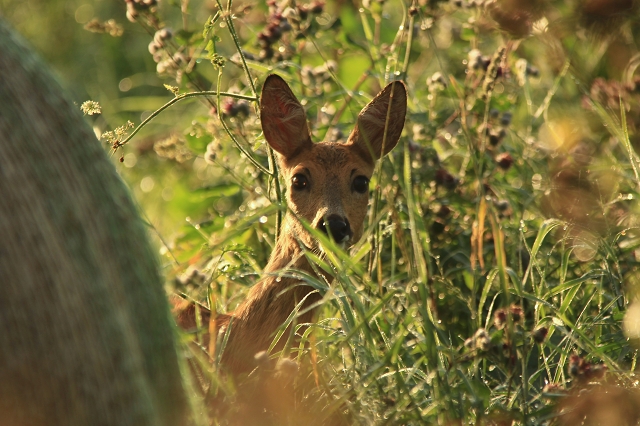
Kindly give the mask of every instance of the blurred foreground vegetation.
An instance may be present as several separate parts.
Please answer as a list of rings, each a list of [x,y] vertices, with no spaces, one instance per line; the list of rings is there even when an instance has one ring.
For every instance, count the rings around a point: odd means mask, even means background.
[[[316,140],[346,137],[360,108],[389,80],[404,79],[409,87],[409,115],[399,147],[386,158],[372,182],[373,203],[363,240],[348,253],[336,251],[325,259],[336,270],[334,283],[312,282],[325,297],[310,345],[291,348],[304,360],[314,356],[325,386],[312,390],[334,401],[324,411],[341,410],[351,424],[579,424],[586,415],[596,424],[635,424],[639,421],[636,367],[640,314],[636,299],[640,237],[638,230],[640,93],[638,76],[640,31],[637,1],[431,1],[299,2],[129,1],[0,1],[4,15],[47,59],[79,105],[90,99],[101,104],[102,114],[86,116],[138,200],[163,259],[169,291],[184,292],[205,304],[214,301],[219,312],[230,312],[260,274],[274,241],[277,211],[284,208],[274,192],[274,172],[256,115],[258,89],[268,73],[282,74],[305,105]],[[213,391],[233,401],[234,391],[212,374]],[[176,100],[128,140],[126,135],[175,96]],[[226,425],[223,413],[212,412],[208,421]],[[224,92],[231,95],[186,95],[203,91]]]

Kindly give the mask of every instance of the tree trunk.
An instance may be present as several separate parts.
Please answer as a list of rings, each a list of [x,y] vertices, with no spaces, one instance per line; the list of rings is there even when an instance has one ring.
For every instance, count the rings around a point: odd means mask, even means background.
[[[44,65],[0,19],[0,424],[5,425],[178,425],[184,421],[186,397],[182,386],[173,331],[157,262],[131,198],[103,148],[81,116],[78,106],[66,99],[59,84],[52,78]]]

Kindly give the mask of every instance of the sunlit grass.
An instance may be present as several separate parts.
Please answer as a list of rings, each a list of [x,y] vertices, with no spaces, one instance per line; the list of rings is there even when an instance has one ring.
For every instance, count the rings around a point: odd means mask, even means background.
[[[525,9],[527,20],[513,11],[518,1],[484,7],[458,2],[396,2],[370,2],[362,6],[312,3],[277,12],[261,4],[247,11],[238,4],[219,4],[201,31],[176,32],[158,60],[187,55],[159,74],[178,89],[181,97],[199,97],[190,128],[172,130],[197,157],[192,163],[179,164],[140,154],[148,170],[124,170],[129,181],[170,169],[177,189],[173,200],[162,192],[173,185],[170,180],[140,200],[155,224],[168,208],[172,216],[189,217],[188,223],[157,228],[166,233],[167,277],[182,292],[205,304],[214,303],[216,312],[231,312],[261,272],[278,232],[279,217],[285,210],[272,155],[264,143],[254,109],[237,102],[255,99],[255,87],[272,71],[285,77],[304,103],[315,135],[332,138],[332,124],[344,135],[352,129],[354,116],[384,82],[401,77],[409,86],[409,115],[399,147],[380,163],[371,184],[372,200],[363,238],[347,252],[311,228],[323,245],[323,255],[308,253],[316,268],[332,272],[332,283],[294,270],[280,273],[296,277],[322,295],[315,324],[297,324],[298,311],[293,312],[273,338],[287,340],[285,354],[296,354],[300,384],[299,401],[315,400],[319,424],[339,413],[347,424],[545,424],[567,424],[582,416],[596,416],[573,399],[583,387],[596,400],[599,392],[620,392],[620,401],[634,401],[636,351],[622,331],[622,322],[637,290],[639,236],[636,217],[639,188],[636,127],[638,99],[632,75],[623,86],[614,82],[634,64],[607,64],[606,47],[615,43],[629,57],[636,55],[637,29],[623,20],[619,32],[603,38],[590,26],[589,11],[570,2]],[[211,400],[233,402],[240,391],[208,365],[206,351],[184,350],[199,358]],[[163,9],[158,22],[148,18],[144,9],[137,21],[151,32],[186,17]],[[213,410],[209,422],[227,425],[229,411]],[[171,116],[171,102],[147,118]],[[302,336],[298,341],[283,333],[294,323]],[[627,330],[637,330],[636,319],[627,319]],[[179,197],[191,201],[182,205],[174,201]],[[148,206],[162,198],[155,210]]]

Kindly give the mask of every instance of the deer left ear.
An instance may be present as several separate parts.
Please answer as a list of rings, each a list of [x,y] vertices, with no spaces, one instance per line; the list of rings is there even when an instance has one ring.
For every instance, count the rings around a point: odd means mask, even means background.
[[[262,91],[260,106],[262,127],[266,140],[272,148],[286,159],[294,158],[299,152],[312,147],[311,137],[304,109],[284,80],[273,73],[266,79]]]
[[[365,159],[369,160],[373,163],[391,151],[397,144],[404,126],[407,106],[407,94],[405,84],[401,81],[394,81],[388,85],[368,104],[363,108],[358,117],[356,125],[346,144],[358,149]]]

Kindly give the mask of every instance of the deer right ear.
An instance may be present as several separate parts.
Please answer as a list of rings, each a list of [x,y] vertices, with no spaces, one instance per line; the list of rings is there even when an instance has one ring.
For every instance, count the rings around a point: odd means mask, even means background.
[[[277,75],[273,74],[268,76],[263,86],[260,103],[261,121],[263,132],[267,141],[272,148],[287,159],[292,158],[302,151],[312,146],[310,134],[304,109],[284,80]]]
[[[396,81],[387,85],[359,114],[356,126],[349,138],[346,145],[351,145],[360,151],[365,159],[373,163],[385,155],[395,147],[401,135],[404,125],[407,106],[407,94],[405,84],[401,81]]]

